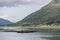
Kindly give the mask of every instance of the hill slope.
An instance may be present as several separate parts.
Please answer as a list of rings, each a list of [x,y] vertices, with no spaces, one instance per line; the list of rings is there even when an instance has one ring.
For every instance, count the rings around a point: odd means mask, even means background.
[[[0,18],[0,25],[12,24],[10,23],[13,23],[9,21],[4,19]]]
[[[38,24],[43,23],[41,24],[48,23],[48,24],[55,23],[60,23],[60,1],[58,0],[52,0],[50,3],[39,10],[33,13],[32,13],[22,20],[17,22],[18,23],[12,25],[20,25],[28,23],[29,26],[29,23]]]
[[[60,0],[52,0],[52,2],[51,2],[47,5],[39,10],[29,15],[25,18],[22,20],[16,23],[20,24],[18,23],[46,23],[57,22],[59,20],[60,22]]]

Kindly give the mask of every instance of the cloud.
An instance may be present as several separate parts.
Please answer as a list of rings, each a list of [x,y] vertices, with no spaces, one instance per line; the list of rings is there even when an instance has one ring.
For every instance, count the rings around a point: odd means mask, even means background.
[[[8,19],[7,18],[9,17],[7,16],[0,16],[0,18]]]
[[[40,3],[41,0],[0,0],[0,7],[4,7],[5,6],[10,7],[20,5],[24,4],[22,5],[29,4],[36,4]]]

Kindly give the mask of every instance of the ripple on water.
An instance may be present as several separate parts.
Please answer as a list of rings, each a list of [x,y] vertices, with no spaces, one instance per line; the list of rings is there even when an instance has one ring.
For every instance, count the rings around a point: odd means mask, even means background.
[[[42,33],[38,32],[32,33],[22,33],[10,32],[0,32],[0,40],[55,40],[53,39],[57,40],[56,39],[60,39],[59,36],[60,38],[60,35],[53,35],[53,33]]]

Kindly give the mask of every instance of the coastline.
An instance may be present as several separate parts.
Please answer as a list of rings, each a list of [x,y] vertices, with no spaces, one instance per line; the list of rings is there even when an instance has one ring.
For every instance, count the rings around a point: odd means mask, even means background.
[[[21,33],[25,33],[38,32],[56,32],[54,33],[59,32],[60,32],[60,28],[56,28],[44,27],[0,27],[0,32],[14,32]]]

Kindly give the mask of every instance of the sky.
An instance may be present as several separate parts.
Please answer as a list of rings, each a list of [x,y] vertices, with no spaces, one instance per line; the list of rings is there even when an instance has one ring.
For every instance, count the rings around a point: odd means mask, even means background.
[[[0,0],[0,18],[3,18],[9,20],[13,22],[15,22],[19,21],[23,19],[30,14],[40,9],[44,6],[48,4],[51,0]]]

